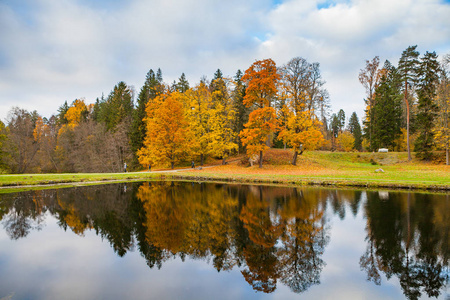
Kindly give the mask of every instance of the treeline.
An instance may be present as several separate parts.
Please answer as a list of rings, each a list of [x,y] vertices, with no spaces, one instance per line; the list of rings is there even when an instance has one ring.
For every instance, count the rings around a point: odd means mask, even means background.
[[[326,141],[332,134],[327,131],[329,99],[320,71],[319,63],[310,63],[305,59],[298,56],[279,68],[272,59],[257,61],[243,73],[239,69],[233,78],[224,77],[219,68],[211,81],[203,77],[196,86],[191,87],[184,74],[170,85],[164,82],[161,70],[149,70],[144,84],[135,98],[133,89],[123,82],[119,82],[108,95],[96,99],[95,103],[89,104],[83,99],[77,99],[70,104],[66,102],[58,108],[58,113],[47,119],[42,117],[35,111],[31,112],[15,107],[9,112],[7,124],[0,123],[1,170],[14,173],[55,172],[121,172],[125,162],[132,169],[148,168],[152,166],[169,166],[194,160],[202,165],[207,157],[222,158],[224,163],[228,156],[246,151],[251,161],[262,161],[262,154],[270,147],[293,147],[295,154],[292,161],[295,165],[297,155],[306,150],[327,147]]]
[[[416,50],[417,46],[409,46],[402,54],[396,67],[388,60],[381,67],[379,56],[374,57],[371,61],[366,61],[366,67],[359,72],[359,80],[367,91],[366,106],[366,115],[364,121],[362,148],[372,151],[382,147],[397,151],[408,151],[408,160],[412,160],[411,153],[412,148],[416,153],[416,157],[426,160],[433,159],[433,151],[437,150],[446,151],[446,163],[449,164],[449,148],[450,134],[449,123],[450,87],[449,77],[450,67],[450,54],[446,55],[440,64],[436,52],[426,52],[423,56]]]

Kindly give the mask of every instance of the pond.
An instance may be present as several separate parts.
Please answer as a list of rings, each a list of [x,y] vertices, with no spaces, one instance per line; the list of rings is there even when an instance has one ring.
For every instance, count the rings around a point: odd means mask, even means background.
[[[301,187],[297,188],[265,186],[180,182],[140,182],[0,194],[0,299],[382,299],[450,299],[449,269],[450,195],[408,192],[345,190]]]

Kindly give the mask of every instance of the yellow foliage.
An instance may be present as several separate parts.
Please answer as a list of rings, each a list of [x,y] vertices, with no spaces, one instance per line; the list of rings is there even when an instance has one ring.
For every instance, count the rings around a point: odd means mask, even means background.
[[[144,141],[144,147],[139,150],[137,154],[140,163],[145,166],[156,164],[170,164],[173,169],[174,164],[183,159],[189,151],[190,147],[191,135],[186,119],[182,101],[184,96],[181,93],[175,92],[170,94],[163,94],[155,98],[153,102],[149,102],[146,111],[148,117],[144,119],[147,129],[147,135]]]
[[[337,138],[337,145],[339,150],[342,151],[348,152],[352,150],[354,147],[354,142],[355,140],[353,136],[350,132],[346,131],[341,133],[340,133]]]

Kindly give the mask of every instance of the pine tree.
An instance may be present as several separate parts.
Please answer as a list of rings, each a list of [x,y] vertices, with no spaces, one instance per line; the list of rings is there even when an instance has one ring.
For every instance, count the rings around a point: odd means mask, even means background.
[[[362,147],[362,138],[361,127],[356,112],[353,112],[349,120],[348,128],[351,134],[353,135],[354,139],[354,149],[360,151]]]
[[[402,114],[401,101],[402,97],[401,92],[401,77],[397,69],[391,65],[389,61],[386,61],[383,68],[384,70],[378,86],[375,92],[373,111],[374,120],[373,121],[373,132],[372,137],[373,145],[373,149],[382,148],[388,148],[393,150],[396,145],[396,141],[401,134]]]
[[[421,59],[419,71],[419,80],[417,95],[418,93],[418,112],[417,116],[418,130],[419,134],[415,144],[415,149],[418,157],[425,160],[430,160],[432,153],[432,149],[434,141],[434,134],[433,132],[434,120],[437,114],[438,107],[434,101],[439,81],[439,73],[440,67],[437,60],[437,56],[435,52],[426,52],[424,56]]]
[[[408,99],[408,86],[412,89],[417,81],[418,71],[418,65],[419,63],[418,58],[420,52],[416,51],[417,45],[413,46],[409,46],[406,50],[404,50],[398,64],[399,73],[401,74],[402,80],[404,83],[404,99],[406,107],[406,120],[407,142],[408,160],[411,161],[410,140],[410,108],[412,103]]]
[[[233,124],[233,129],[237,136],[244,128],[244,124],[248,122],[249,113],[249,109],[245,106],[243,102],[244,100],[246,87],[242,79],[243,73],[238,69],[234,78],[235,87],[232,93],[233,105],[233,109],[235,112],[235,116]],[[239,151],[243,151],[243,146],[241,140],[237,137],[236,141],[239,147]]]
[[[189,90],[189,82],[188,82],[184,73],[183,72],[179,79],[178,83],[176,83],[176,90],[181,93],[183,93]]]

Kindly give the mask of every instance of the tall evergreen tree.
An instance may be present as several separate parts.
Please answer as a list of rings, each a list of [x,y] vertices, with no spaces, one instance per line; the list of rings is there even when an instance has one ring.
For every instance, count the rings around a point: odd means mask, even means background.
[[[418,73],[418,68],[419,60],[418,62],[419,53],[416,49],[417,45],[414,46],[410,46],[405,50],[404,50],[400,59],[398,65],[399,72],[402,78],[402,82],[404,83],[404,99],[406,107],[406,120],[407,142],[408,160],[411,161],[410,140],[410,107],[412,103],[408,100],[408,85],[411,91],[417,81]]]
[[[337,115],[337,118],[339,122],[339,132],[342,132],[345,127],[345,114],[344,110],[340,109]]]
[[[389,61],[385,61],[383,75],[381,78],[379,85],[376,90],[373,111],[374,118],[373,123],[373,132],[372,136],[373,142],[373,150],[379,148],[387,148],[394,150],[398,136],[401,134],[402,114],[401,102],[402,98],[401,91],[401,77],[397,69],[391,65]]]
[[[249,110],[243,103],[246,87],[242,79],[243,73],[238,69],[234,78],[235,83],[235,87],[232,93],[233,107],[234,111],[236,112],[235,116],[234,127],[234,133],[239,134],[244,128],[244,124],[248,123]],[[237,136],[238,147],[239,145],[239,151],[243,151],[243,146],[241,140]]]
[[[131,121],[133,110],[133,94],[131,89],[122,81],[117,84],[106,99],[104,101],[100,101],[98,105],[97,120],[105,124],[108,130],[114,130],[117,126],[117,125],[126,120]]]
[[[415,143],[415,149],[418,157],[425,160],[429,160],[432,154],[433,140],[434,135],[433,130],[434,120],[436,116],[438,107],[434,101],[439,81],[439,73],[440,67],[437,60],[437,56],[435,52],[426,52],[424,56],[421,59],[419,71],[419,80],[417,95],[418,93],[418,110],[417,119],[419,135]]]
[[[176,83],[176,90],[181,93],[183,93],[187,91],[190,87],[189,88],[189,83],[184,73],[183,72],[178,81],[178,83]]]
[[[353,112],[349,120],[349,122],[348,127],[350,132],[353,136],[355,140],[354,143],[354,147],[355,149],[360,151],[362,147],[362,138],[361,127],[356,112]]]

